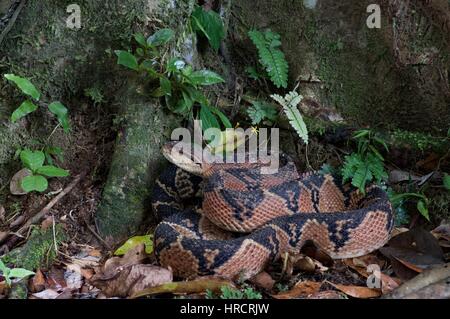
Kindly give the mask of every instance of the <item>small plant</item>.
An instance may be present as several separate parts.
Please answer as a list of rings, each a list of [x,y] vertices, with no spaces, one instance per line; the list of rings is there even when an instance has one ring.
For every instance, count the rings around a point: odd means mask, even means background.
[[[444,188],[450,191],[450,175],[446,173],[444,173],[443,182],[443,184]]]
[[[23,190],[27,193],[33,191],[44,192],[48,188],[48,184],[47,177],[65,177],[69,175],[68,171],[52,165],[44,165],[45,160],[45,156],[44,152],[40,151],[22,150],[19,155],[22,163],[25,168],[29,170],[29,175],[21,179],[21,186]]]
[[[261,294],[250,287],[245,287],[245,288],[241,290],[233,288],[227,286],[223,286],[222,288],[221,286],[221,295],[218,297],[221,299],[262,299],[262,295]],[[206,299],[214,299],[215,297],[214,293],[210,290],[206,290]]]
[[[269,30],[264,32],[252,30],[247,33],[258,50],[259,61],[266,71],[270,79],[276,87],[281,88],[279,87],[287,88],[288,72],[288,65],[284,53],[280,50],[281,42],[281,38],[279,34]]]
[[[193,30],[207,38],[212,48],[217,51],[219,49],[221,41],[225,38],[225,32],[223,24],[219,14],[212,10],[205,11],[202,6],[196,6],[191,16],[191,25]]]
[[[283,110],[287,117],[291,125],[295,130],[299,136],[304,142],[307,145],[309,140],[308,135],[308,131],[305,123],[302,116],[297,107],[297,106],[301,101],[304,98],[295,91],[291,91],[283,97],[276,94],[270,96],[283,107]]]
[[[68,171],[64,170],[53,165],[53,156],[57,156],[62,160],[62,149],[45,144],[40,151],[23,150],[19,150],[15,153],[19,156],[24,167],[28,170],[27,175],[20,180],[21,187],[27,193],[33,191],[43,192],[47,189],[48,185],[47,177],[63,177],[69,175]],[[12,74],[5,74],[4,77],[15,84],[22,92],[29,97],[15,110],[11,116],[11,121],[15,122],[38,109],[38,106],[34,103],[40,101],[41,94],[36,88],[28,79]],[[67,134],[71,128],[69,123],[68,110],[61,102],[55,101],[47,105],[48,110],[56,117],[58,124],[47,139],[47,141],[60,125]],[[45,159],[49,165],[44,165]]]
[[[430,221],[429,211],[428,206],[429,208],[429,199],[421,192],[410,192],[397,194],[391,190],[388,193],[391,202],[397,214],[397,217],[400,217],[399,220],[402,223],[406,223],[407,220],[405,212],[406,212],[405,207],[405,203],[412,201],[416,203],[416,207],[418,212],[425,218]]]
[[[358,188],[360,192],[364,194],[367,183],[368,183],[374,180],[379,183],[387,178],[387,173],[384,168],[384,159],[380,152],[376,148],[381,146],[388,150],[388,147],[385,141],[379,136],[370,130],[365,129],[358,131],[354,134],[353,139],[357,141],[358,146],[357,151],[345,157],[344,165],[341,171],[344,183],[351,179],[352,185]]]
[[[97,88],[93,87],[94,88],[88,88],[84,90],[84,94],[85,96],[90,98],[94,103],[94,105],[102,104],[104,101],[104,97],[101,91]]]
[[[31,98],[26,100],[15,110],[11,116],[11,120],[13,123],[38,109],[38,106],[33,102],[37,102],[40,100],[41,94],[36,88],[28,79],[11,74],[5,74],[4,77],[8,80],[14,83],[23,93]],[[63,128],[66,133],[70,130],[70,126],[68,118],[68,110],[61,102],[57,101],[58,102],[53,102],[48,105],[48,110],[56,116],[59,123]]]
[[[252,106],[247,109],[247,113],[252,122],[253,125],[258,125],[263,122],[264,124],[271,125],[276,121],[278,116],[278,112],[276,108],[272,104],[262,101],[251,101]]]
[[[164,97],[167,106],[172,112],[185,116],[193,114],[193,108],[196,103],[200,106],[200,110],[197,115],[203,122],[203,130],[213,127],[220,128],[220,123],[226,128],[231,128],[231,124],[227,117],[218,109],[210,105],[209,101],[204,95],[200,89],[201,87],[220,83],[224,82],[223,78],[214,72],[209,70],[201,70],[195,71],[191,66],[181,59],[177,58],[171,58],[165,65],[158,47],[168,43],[174,35],[173,31],[169,29],[161,29],[147,39],[141,34],[136,34],[135,39],[139,46],[133,54],[129,52],[120,50],[115,51],[118,58],[118,64],[125,66],[136,71],[145,73],[150,79],[154,87],[151,93],[152,97]]]
[[[4,278],[8,286],[11,286],[12,280],[10,279],[15,278],[21,279],[35,274],[35,273],[26,269],[22,268],[12,268],[12,269],[6,266],[0,258],[0,270],[1,274]]]

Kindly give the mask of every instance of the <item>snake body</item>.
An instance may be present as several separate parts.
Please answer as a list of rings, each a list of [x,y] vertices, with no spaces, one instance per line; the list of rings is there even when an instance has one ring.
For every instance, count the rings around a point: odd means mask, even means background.
[[[299,251],[304,244],[311,241],[335,259],[357,257],[378,249],[388,241],[393,225],[392,209],[386,192],[376,185],[367,186],[364,196],[349,184],[343,185],[340,179],[331,175],[315,173],[298,174],[293,163],[288,161],[279,169],[278,173],[270,175],[261,174],[260,169],[240,164],[212,164],[203,178],[192,175],[174,165],[169,166],[159,177],[153,191],[153,209],[161,221],[156,228],[154,236],[156,257],[162,266],[171,267],[176,277],[191,278],[204,275],[215,275],[235,279],[247,279],[261,272],[267,264],[274,261],[286,252]]]

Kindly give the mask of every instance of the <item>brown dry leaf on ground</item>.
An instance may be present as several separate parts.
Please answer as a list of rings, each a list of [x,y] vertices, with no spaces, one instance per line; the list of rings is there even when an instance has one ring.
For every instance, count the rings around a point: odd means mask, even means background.
[[[145,289],[131,296],[131,298],[137,298],[149,295],[161,294],[165,293],[182,294],[196,294],[203,293],[209,290],[215,293],[220,292],[222,287],[227,286],[225,287],[236,288],[233,282],[227,279],[216,277],[212,277],[208,276],[206,277],[200,277],[197,279],[191,281],[177,282],[173,282]]]
[[[432,230],[431,233],[438,241],[440,246],[444,248],[450,248],[450,223],[444,223]]]
[[[271,277],[269,273],[263,271],[258,274],[250,279],[249,281],[253,284],[268,291],[272,290],[272,289],[275,284],[275,280]]]
[[[145,250],[145,246],[142,244],[131,249],[122,257],[113,257],[106,261],[102,269],[90,279],[90,283],[101,290],[108,297],[126,297],[134,294],[147,288],[157,286],[165,283],[172,282],[173,278],[172,271],[158,266],[141,264],[147,257]]]
[[[31,292],[39,292],[45,289],[46,285],[46,280],[44,275],[40,269],[38,269],[35,274],[30,281],[30,288]]]
[[[288,291],[282,292],[275,295],[272,295],[273,298],[278,299],[290,299],[307,298],[318,293],[322,284],[321,282],[307,281],[301,281],[296,284],[293,288]]]
[[[347,299],[347,297],[343,293],[333,290],[326,290],[314,294],[309,297],[308,299]]]
[[[369,298],[373,298],[381,296],[381,290],[377,289],[367,288],[369,287],[356,286],[352,286],[346,285],[336,284],[329,282],[327,282],[337,289],[341,291],[349,296],[356,298],[366,299]]]
[[[404,283],[392,292],[384,297],[390,299],[419,298],[450,298],[450,263],[448,263],[443,265],[431,268],[424,271],[412,279]]]
[[[376,264],[381,268],[380,264],[384,264],[384,262],[375,256],[371,255],[366,255],[366,256],[355,258],[344,259],[344,264],[350,268],[354,270],[363,277],[367,278],[374,273],[368,271],[368,265],[372,264]],[[401,282],[401,279],[395,279],[387,275],[380,272],[379,274],[376,274],[379,278],[381,282],[381,290],[383,294],[389,293],[393,290],[398,287]],[[375,257],[376,259],[371,258]],[[365,263],[369,262],[369,264]]]
[[[436,238],[427,231],[420,228],[415,228],[400,234],[392,238],[389,242],[387,247],[383,247],[379,249],[381,253],[390,259],[392,267],[397,276],[404,280],[410,279],[417,275],[417,273],[434,265],[439,265],[444,263],[444,254]]]

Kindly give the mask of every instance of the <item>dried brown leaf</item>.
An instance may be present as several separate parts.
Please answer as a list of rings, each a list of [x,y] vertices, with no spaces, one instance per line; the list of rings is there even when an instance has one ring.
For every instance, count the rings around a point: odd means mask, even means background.
[[[366,287],[358,286],[346,285],[336,284],[329,282],[327,282],[337,289],[341,291],[349,296],[362,299],[373,298],[381,296],[381,290]]]
[[[250,279],[249,281],[255,285],[259,287],[269,291],[272,290],[273,287],[275,283],[275,281],[268,273],[263,271],[258,274]]]
[[[132,295],[131,298],[137,298],[145,296],[165,293],[182,294],[194,294],[203,293],[207,290],[214,292],[220,292],[221,288],[225,286],[235,288],[235,285],[229,280],[220,278],[212,277],[206,277],[200,278],[192,281],[173,282],[149,288],[143,290]]]
[[[307,298],[319,292],[322,283],[318,282],[310,281],[301,281],[296,284],[293,288],[288,291],[282,292],[275,295],[272,295],[273,298],[278,299],[290,299]]]

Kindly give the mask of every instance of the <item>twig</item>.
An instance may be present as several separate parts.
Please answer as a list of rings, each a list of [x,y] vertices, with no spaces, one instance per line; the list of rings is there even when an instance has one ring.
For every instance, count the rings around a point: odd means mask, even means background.
[[[31,225],[36,223],[45,216],[56,203],[57,203],[77,185],[85,174],[84,173],[79,175],[61,192],[55,197],[40,211],[35,215],[28,220],[19,230],[13,233],[11,231],[10,235],[14,235],[17,237],[23,236]]]
[[[5,28],[0,34],[0,44],[2,43],[8,33],[12,28],[20,12],[23,8],[25,6],[26,0],[21,0],[17,8],[15,10],[12,16],[7,24]]]
[[[87,221],[83,219],[88,230],[102,243],[105,247],[106,248],[110,251],[112,251],[112,248],[99,234],[89,225]]]

